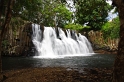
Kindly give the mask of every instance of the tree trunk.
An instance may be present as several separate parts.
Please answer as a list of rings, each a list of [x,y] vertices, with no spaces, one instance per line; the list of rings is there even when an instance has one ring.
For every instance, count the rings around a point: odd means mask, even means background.
[[[7,30],[8,27],[9,29],[9,24],[11,20],[12,13],[12,9],[14,0],[9,0],[8,3],[7,7],[7,11],[4,24],[3,24],[0,36],[0,73],[2,76],[2,61],[1,57],[2,45],[2,41],[6,34]],[[1,12],[0,11],[0,13],[1,13]]]
[[[3,8],[4,0],[0,0],[0,21],[1,19]],[[0,23],[0,27],[1,29],[2,22],[1,20]]]
[[[115,60],[113,74],[113,82],[123,82],[124,80],[124,1],[122,0],[113,0],[113,4],[117,7],[119,15],[120,23],[120,39],[118,47],[118,52]]]

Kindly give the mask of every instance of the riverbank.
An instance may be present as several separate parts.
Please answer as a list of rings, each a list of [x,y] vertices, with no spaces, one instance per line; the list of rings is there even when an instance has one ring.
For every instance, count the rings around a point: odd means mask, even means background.
[[[2,81],[0,82],[111,82],[112,78],[112,69],[108,68],[110,69],[104,68],[93,68],[91,69],[83,68],[82,71],[74,70],[70,68],[56,67],[45,67],[43,68],[29,68],[16,70],[6,71],[3,72],[4,77]]]
[[[113,51],[109,51],[101,49],[97,50],[94,50],[94,53],[103,54],[108,54],[117,55],[117,50]]]

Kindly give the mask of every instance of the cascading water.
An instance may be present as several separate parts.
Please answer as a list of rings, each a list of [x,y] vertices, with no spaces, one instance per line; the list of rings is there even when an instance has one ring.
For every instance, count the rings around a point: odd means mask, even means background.
[[[73,56],[80,56],[78,55],[82,56],[82,54],[94,53],[93,52],[92,48],[89,42],[86,37],[82,35],[79,32],[79,35],[76,34],[76,32],[68,30],[65,31],[65,33],[62,29],[58,28],[57,30],[57,32],[55,28],[49,27],[44,27],[44,31],[43,32],[40,28],[40,25],[34,24],[32,24],[32,28],[33,32],[32,39],[34,45],[35,45],[37,52],[37,54],[35,55],[42,57],[47,57],[49,58],[54,57],[58,57]]]

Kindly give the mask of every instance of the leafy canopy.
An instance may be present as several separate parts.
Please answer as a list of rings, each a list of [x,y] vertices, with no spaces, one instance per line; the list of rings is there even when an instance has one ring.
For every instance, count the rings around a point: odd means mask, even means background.
[[[86,24],[86,25],[90,26],[92,30],[100,30],[102,25],[108,20],[106,19],[108,15],[108,12],[112,9],[110,5],[108,3],[107,4],[105,0],[77,0],[76,3],[76,22],[82,25]]]
[[[32,22],[41,23],[46,26],[61,26],[65,24],[71,20],[71,17],[72,13],[66,8],[65,4],[61,3],[60,1],[54,0],[16,0],[13,10],[13,16],[21,17],[22,18],[25,20],[31,21]]]
[[[68,7],[64,6],[67,4],[66,0],[15,0],[14,6],[12,12],[13,10],[13,17],[19,17],[23,19],[24,20],[33,22],[41,24],[41,23],[46,26],[57,26],[62,27],[68,23],[69,23],[73,20],[77,20],[73,22],[76,24],[79,24],[83,26],[85,24],[91,27],[90,29],[97,30],[101,29],[101,26],[107,21],[106,18],[108,16],[108,12],[111,8],[110,5],[107,4],[106,1],[102,0],[72,0],[75,6],[76,10],[74,13],[73,13],[66,8]],[[5,3],[9,0],[4,0],[4,5],[8,5]],[[75,28],[77,28],[76,26]],[[5,11],[5,8],[4,9]],[[72,16],[73,15],[75,16]]]
[[[115,18],[110,22],[105,23],[102,27],[102,29],[103,35],[105,39],[108,38],[113,38],[111,39],[118,38],[119,38],[119,28],[120,30],[119,26],[120,28],[119,24],[120,26],[119,17],[117,17]]]
[[[74,23],[70,23],[64,26],[65,29],[70,29],[74,30],[81,31],[85,29],[85,30],[91,28],[88,26],[83,26],[77,23],[76,24]]]

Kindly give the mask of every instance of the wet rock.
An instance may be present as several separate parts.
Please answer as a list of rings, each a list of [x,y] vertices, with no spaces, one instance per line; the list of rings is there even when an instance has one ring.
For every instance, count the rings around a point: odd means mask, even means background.
[[[93,74],[98,74],[98,71],[94,69],[90,69],[90,73]]]
[[[74,70],[66,70],[70,68],[65,69],[67,68],[57,67],[47,67],[43,68],[31,68],[25,69],[15,70],[4,72],[4,75],[8,78],[2,82],[23,82],[21,81],[28,82],[110,82],[112,81],[111,77],[112,79],[112,71],[111,67],[110,69],[102,68],[95,68],[89,69],[91,68],[85,68],[85,70],[84,71],[88,73],[82,74],[84,73],[80,73]],[[109,76],[108,74],[109,72]]]

